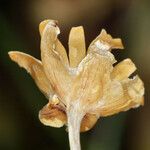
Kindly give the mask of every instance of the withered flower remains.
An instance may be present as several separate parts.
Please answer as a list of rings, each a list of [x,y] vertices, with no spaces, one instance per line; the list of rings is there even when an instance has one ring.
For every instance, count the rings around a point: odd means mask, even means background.
[[[65,49],[58,38],[60,31],[55,20],[46,20],[40,23],[39,28],[41,39],[41,61],[25,53],[14,51],[9,52],[10,58],[28,71],[41,91],[49,100],[46,106],[41,109],[39,113],[39,118],[42,123],[48,126],[57,127],[61,127],[64,125],[68,126],[70,145],[71,150],[80,150],[80,131],[82,132],[90,130],[95,124],[99,118],[115,114],[122,111],[126,111],[131,108],[135,108],[144,104],[144,88],[143,83],[138,75],[132,78],[129,78],[132,73],[137,69],[134,64],[130,59],[126,59],[116,65],[113,64],[117,62],[111,52],[112,49],[124,49],[120,38],[116,38],[114,39],[103,29],[98,37],[91,43],[86,51],[84,31],[82,26],[72,28],[69,37],[69,60]]]

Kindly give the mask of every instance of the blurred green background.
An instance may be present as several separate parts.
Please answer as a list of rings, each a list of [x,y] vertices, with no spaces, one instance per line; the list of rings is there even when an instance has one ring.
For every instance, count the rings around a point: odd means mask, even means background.
[[[61,30],[60,39],[66,48],[68,48],[67,42],[69,32],[72,26],[84,25],[86,40],[87,46],[99,33],[102,28],[105,28],[113,37],[121,37],[125,46],[125,50],[117,50],[113,52],[118,60],[119,62],[125,58],[130,57],[136,64],[138,73],[145,83],[146,92],[145,97],[145,106],[113,116],[105,118],[101,118],[93,129],[86,133],[81,134],[82,150],[150,150],[150,106],[149,102],[150,94],[150,35],[150,0],[75,0],[5,0],[1,0],[0,3],[0,150],[69,150],[69,147],[67,133],[64,128],[57,129],[43,126],[38,119],[38,112],[47,102],[47,100],[38,89],[31,78],[26,72],[26,71],[20,68],[8,58],[7,52],[11,50],[18,50],[32,55],[40,59],[40,38],[38,30],[38,24],[45,19],[54,19],[59,21],[59,25]]]

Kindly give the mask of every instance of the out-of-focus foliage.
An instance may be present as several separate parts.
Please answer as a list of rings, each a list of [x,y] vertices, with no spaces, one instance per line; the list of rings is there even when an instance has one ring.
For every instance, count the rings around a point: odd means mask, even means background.
[[[64,150],[69,149],[67,137],[67,133],[64,128],[58,129],[43,126],[38,119],[38,111],[47,101],[45,97],[41,94],[28,74],[23,69],[19,69],[17,65],[9,60],[7,52],[11,50],[19,50],[30,54],[38,58],[40,57],[40,37],[38,31],[38,24],[43,20],[47,18],[59,20],[61,31],[60,39],[62,40],[67,49],[67,42],[69,30],[72,26],[83,25],[86,32],[86,43],[89,44],[99,33],[101,28],[105,28],[112,36],[122,38],[126,49],[121,52],[115,51],[114,53],[118,60],[129,57],[134,61],[137,66],[139,74],[144,81],[146,89],[145,106],[129,112],[122,113],[118,115],[99,120],[94,129],[86,133],[81,134],[82,146],[83,150],[149,150],[150,148],[150,116],[150,106],[149,102],[150,94],[150,82],[149,78],[150,74],[149,58],[150,54],[150,29],[150,2],[145,0],[141,1],[129,0],[124,1],[116,0],[108,0],[104,1],[96,0],[80,0],[75,1],[63,0],[23,0],[17,1],[1,0],[0,5],[0,88],[0,150],[28,150],[32,149],[53,150]]]

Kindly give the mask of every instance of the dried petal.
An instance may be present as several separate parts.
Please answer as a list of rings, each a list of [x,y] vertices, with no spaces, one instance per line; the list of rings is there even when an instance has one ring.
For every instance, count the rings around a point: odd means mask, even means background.
[[[59,40],[58,38],[55,45],[56,46],[55,51],[57,51],[61,58],[63,63],[68,66],[69,62],[68,64],[68,59],[66,51],[64,47],[60,41]],[[41,37],[42,35],[42,34],[46,26],[50,20],[45,20],[41,22],[39,26],[39,30]]]
[[[50,102],[40,110],[39,114],[39,118],[42,123],[47,126],[56,127],[58,128],[64,126],[65,123],[66,125],[67,119],[66,114],[64,109],[61,105],[57,104],[57,105]]]
[[[102,99],[101,102],[102,105],[99,108],[99,115],[102,116],[107,116],[112,115],[119,112],[128,110],[128,109],[137,107],[141,105],[143,105],[144,101],[143,96],[144,92],[144,88],[143,83],[139,77],[137,75],[135,78],[131,79],[126,79],[120,83],[116,81],[113,82],[115,83],[110,83],[113,85],[108,89],[108,93],[107,96]]]
[[[132,59],[126,59],[122,61],[115,66],[111,75],[112,78],[118,80],[122,80],[129,77],[136,69],[135,65],[134,64],[131,60]]]
[[[70,32],[69,39],[69,54],[70,66],[73,67],[77,67],[83,58],[85,57],[86,51],[85,41],[84,30],[82,26],[78,26],[80,27],[73,27]]]
[[[57,94],[64,103],[65,103],[64,98],[66,94],[69,90],[71,85],[71,78],[67,69],[65,65],[63,64],[61,59],[60,56],[56,50],[56,47],[57,37],[60,32],[55,21],[51,20],[52,21],[49,21],[44,30],[41,39],[41,57],[45,73],[46,73],[48,79],[49,79]]]
[[[50,97],[53,95],[53,91],[51,85],[44,72],[43,67],[41,61],[27,54],[20,52],[15,51],[11,51],[10,53],[9,51],[9,55],[11,59],[17,63],[18,63],[19,66],[22,67],[27,70],[28,74],[29,72],[30,74],[35,81],[40,90],[49,98]]]

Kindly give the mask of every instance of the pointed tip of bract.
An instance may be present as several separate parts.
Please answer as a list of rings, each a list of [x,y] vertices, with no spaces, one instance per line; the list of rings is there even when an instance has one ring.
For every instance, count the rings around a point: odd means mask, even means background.
[[[58,21],[56,20],[47,19],[43,21],[39,24],[39,31],[41,36],[42,34],[44,29],[49,22],[51,25],[56,27],[58,25]]]
[[[13,54],[15,52],[13,51],[9,51],[8,54],[10,58]]]
[[[106,35],[107,33],[107,31],[103,28],[100,33],[100,35]]]
[[[19,52],[17,51],[9,51],[8,54],[11,59],[11,60],[15,61],[17,57],[17,55],[15,55]]]

